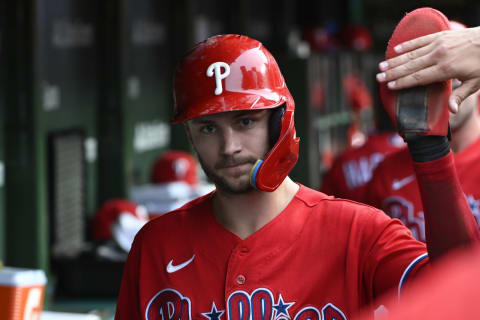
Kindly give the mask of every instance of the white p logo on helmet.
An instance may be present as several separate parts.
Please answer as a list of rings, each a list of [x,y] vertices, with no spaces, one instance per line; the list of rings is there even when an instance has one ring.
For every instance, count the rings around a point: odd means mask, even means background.
[[[216,88],[214,92],[216,96],[217,95],[220,95],[223,91],[222,84],[221,80],[227,77],[230,73],[230,68],[228,64],[224,62],[215,62],[210,65],[207,69],[206,74],[209,78],[215,75]],[[223,74],[221,71],[221,66],[222,67],[226,70]]]

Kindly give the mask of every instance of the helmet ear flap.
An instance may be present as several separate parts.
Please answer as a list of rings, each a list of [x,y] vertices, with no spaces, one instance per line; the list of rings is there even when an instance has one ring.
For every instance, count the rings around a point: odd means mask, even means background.
[[[285,113],[286,105],[284,104],[276,108],[272,109],[269,120],[269,140],[270,150],[276,144],[280,136],[282,122],[282,118]]]

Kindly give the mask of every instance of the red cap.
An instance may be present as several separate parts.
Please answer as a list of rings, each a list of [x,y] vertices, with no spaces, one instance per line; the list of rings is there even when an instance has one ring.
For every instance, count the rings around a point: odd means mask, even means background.
[[[111,239],[112,235],[111,228],[120,215],[125,214],[129,214],[141,220],[146,221],[149,219],[145,207],[136,204],[127,200],[117,199],[107,201],[103,204],[96,214],[93,221],[93,227],[92,231],[93,239],[101,241]]]
[[[193,186],[198,184],[197,169],[197,161],[190,153],[182,151],[166,151],[158,158],[153,168],[151,179],[152,183],[165,183],[181,181],[185,182]]]
[[[181,181],[185,182],[192,186],[198,185],[197,168],[197,161],[190,153],[183,151],[178,151],[174,150],[172,151],[165,151],[156,161],[152,171],[152,183],[163,183]]]

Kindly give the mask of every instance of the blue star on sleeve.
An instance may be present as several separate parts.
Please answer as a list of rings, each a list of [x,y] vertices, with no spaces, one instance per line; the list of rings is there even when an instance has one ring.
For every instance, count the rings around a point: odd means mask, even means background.
[[[215,303],[213,301],[211,311],[208,313],[202,313],[203,316],[210,320],[221,320],[221,316],[223,315],[225,311],[223,310],[217,310]]]
[[[295,302],[285,303],[283,300],[283,298],[281,294],[279,296],[278,303],[272,307],[276,310],[276,316],[284,315],[288,318],[290,318],[290,316],[288,310],[294,303]]]

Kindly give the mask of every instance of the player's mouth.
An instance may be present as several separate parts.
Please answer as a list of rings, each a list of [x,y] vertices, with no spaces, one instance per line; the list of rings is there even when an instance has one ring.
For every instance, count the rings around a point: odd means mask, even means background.
[[[215,169],[221,171],[225,174],[229,176],[238,177],[247,174],[249,174],[254,162],[251,161],[251,159],[243,159],[241,160],[237,159],[236,161],[232,159],[227,159],[215,165]]]
[[[238,176],[250,172],[252,165],[249,161],[245,163],[241,163],[228,165],[223,167],[222,170],[223,171],[229,175]]]
[[[249,167],[253,166],[256,161],[256,159],[254,159],[250,157],[250,158],[235,159],[233,158],[225,158],[221,160],[215,165],[215,169],[219,170],[222,169],[231,169],[238,168],[246,166],[250,166]]]

